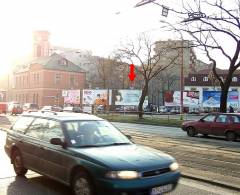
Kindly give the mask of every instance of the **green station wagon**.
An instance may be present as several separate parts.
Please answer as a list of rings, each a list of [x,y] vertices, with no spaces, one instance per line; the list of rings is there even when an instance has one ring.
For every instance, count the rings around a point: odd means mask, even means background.
[[[29,169],[52,178],[69,186],[72,188],[73,194],[79,195],[156,195],[171,191],[175,188],[180,177],[180,173],[178,169],[178,165],[174,158],[158,150],[135,144],[126,136],[107,121],[92,115],[71,113],[39,112],[30,112],[22,115],[8,131],[5,147],[6,152],[10,158],[17,176],[24,176]]]

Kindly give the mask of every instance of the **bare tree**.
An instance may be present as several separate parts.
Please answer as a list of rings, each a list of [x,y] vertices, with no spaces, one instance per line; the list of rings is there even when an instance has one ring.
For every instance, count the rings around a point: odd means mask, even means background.
[[[151,79],[155,77],[161,72],[165,70],[169,67],[173,65],[178,57],[178,52],[176,52],[174,56],[172,55],[167,56],[169,55],[166,54],[172,50],[171,48],[163,48],[156,50],[155,48],[155,44],[146,34],[142,34],[140,35],[139,35],[136,41],[129,41],[126,45],[119,49],[119,51],[121,54],[122,58],[129,60],[131,64],[132,63],[136,62],[141,67],[137,68],[138,72],[138,73],[137,77],[142,77],[143,81],[142,93],[140,99],[138,107],[139,114],[139,118],[143,118],[143,104],[146,96],[148,92],[149,83]],[[162,59],[164,59],[165,57],[164,63],[160,63]]]
[[[220,112],[226,112],[227,108],[227,101],[228,91],[231,84],[233,75],[236,70],[240,67],[240,57],[239,59],[240,45],[240,0],[231,0],[227,1],[221,0],[196,0],[192,1],[188,0],[182,0],[183,6],[183,10],[179,11],[170,10],[179,15],[179,18],[184,19],[179,24],[175,25],[168,23],[171,28],[181,33],[185,36],[191,37],[194,42],[193,46],[203,50],[208,58],[213,64],[212,69],[214,76],[219,82],[222,91],[220,101]],[[225,79],[222,79],[216,69],[219,56],[223,56],[228,61],[223,65],[228,65],[228,71]],[[232,48],[227,47],[232,44]]]

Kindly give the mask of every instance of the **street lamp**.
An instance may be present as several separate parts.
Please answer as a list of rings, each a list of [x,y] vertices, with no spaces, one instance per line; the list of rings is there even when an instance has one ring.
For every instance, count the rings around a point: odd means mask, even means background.
[[[168,15],[169,8],[165,6],[162,6],[162,16],[167,17]]]

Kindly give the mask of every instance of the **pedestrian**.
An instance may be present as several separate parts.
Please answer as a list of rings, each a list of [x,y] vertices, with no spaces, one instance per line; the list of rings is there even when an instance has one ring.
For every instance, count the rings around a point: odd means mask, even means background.
[[[230,104],[229,109],[229,113],[234,113],[234,110],[232,106]]]

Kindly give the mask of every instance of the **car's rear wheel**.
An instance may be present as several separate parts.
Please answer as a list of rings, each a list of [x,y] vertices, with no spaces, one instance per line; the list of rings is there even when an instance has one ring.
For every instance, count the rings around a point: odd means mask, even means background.
[[[226,139],[229,141],[235,141],[237,137],[235,132],[231,131],[230,131],[226,133]]]
[[[74,195],[94,195],[94,188],[90,178],[87,173],[86,173],[82,171],[78,173],[74,176],[74,178],[72,184],[72,190]]]
[[[13,151],[12,157],[12,161],[15,173],[16,173],[16,175],[20,176],[24,176],[27,172],[28,171],[24,166],[21,154],[19,150],[17,149]]]
[[[188,127],[187,130],[187,135],[191,137],[195,137],[193,136],[197,135],[196,131],[194,127]]]

